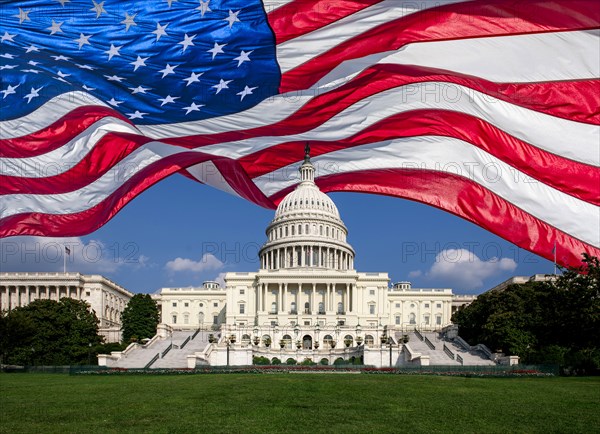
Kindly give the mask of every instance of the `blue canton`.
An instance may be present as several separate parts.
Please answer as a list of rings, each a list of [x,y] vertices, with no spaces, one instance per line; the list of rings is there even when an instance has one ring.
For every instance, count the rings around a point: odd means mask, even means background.
[[[84,91],[103,101],[137,124],[160,124],[199,120],[242,111],[277,93],[281,75],[276,59],[274,39],[261,0],[156,0],[150,1],[96,0],[28,0],[1,2],[0,7],[0,120],[14,119],[29,114],[52,98],[74,91]]]

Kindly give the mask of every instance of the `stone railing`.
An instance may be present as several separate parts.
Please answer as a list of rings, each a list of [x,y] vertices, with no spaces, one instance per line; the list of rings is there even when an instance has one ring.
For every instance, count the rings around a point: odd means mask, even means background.
[[[453,343],[454,342],[462,347],[467,351],[471,351],[473,349],[471,345],[470,345],[459,336],[457,336],[453,339]]]
[[[455,356],[453,352],[451,351],[449,347],[447,347],[444,343],[443,348],[444,353],[450,358],[450,359],[455,360]]]
[[[424,338],[420,332],[416,329],[415,328],[414,333],[422,342],[424,339]]]
[[[424,337],[424,341],[427,346],[432,350],[434,350],[436,349],[434,344],[426,337]]]
[[[460,354],[457,354],[456,359],[461,365],[464,365],[464,361],[462,357],[461,358]]]

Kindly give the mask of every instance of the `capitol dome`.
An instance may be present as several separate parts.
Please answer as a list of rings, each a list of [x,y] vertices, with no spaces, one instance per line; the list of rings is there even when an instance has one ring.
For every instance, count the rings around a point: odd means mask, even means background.
[[[267,241],[260,250],[261,268],[269,270],[300,268],[315,268],[339,270],[352,270],[354,266],[354,249],[346,242],[347,230],[333,201],[317,187],[314,181],[315,168],[310,161],[307,148],[305,159],[299,170],[301,177],[301,183],[281,201],[276,211],[274,219],[266,229]]]

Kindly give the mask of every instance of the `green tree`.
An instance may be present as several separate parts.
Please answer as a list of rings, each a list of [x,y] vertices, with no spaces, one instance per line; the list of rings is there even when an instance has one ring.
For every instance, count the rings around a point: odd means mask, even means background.
[[[13,309],[3,317],[3,331],[7,334],[1,338],[6,363],[23,365],[30,364],[60,365],[81,364],[87,364],[92,355],[90,350],[102,342],[102,338],[98,335],[98,320],[94,313],[89,310],[89,306],[86,302],[69,298],[63,298],[59,301],[47,300],[35,300],[26,306]]]
[[[501,291],[495,291],[482,294],[470,305],[454,313],[452,321],[460,327],[460,335],[470,343],[484,343],[493,350],[497,350],[512,355],[519,355],[524,363],[559,363],[566,371],[591,373],[600,370],[600,265],[598,259],[584,254],[582,268],[567,270],[554,282],[531,282],[521,285],[512,285]]]
[[[123,335],[122,339],[124,343],[128,343],[132,341],[153,337],[156,333],[156,329],[159,322],[159,313],[157,303],[153,300],[149,294],[135,294],[129,301],[121,315],[122,329]]]

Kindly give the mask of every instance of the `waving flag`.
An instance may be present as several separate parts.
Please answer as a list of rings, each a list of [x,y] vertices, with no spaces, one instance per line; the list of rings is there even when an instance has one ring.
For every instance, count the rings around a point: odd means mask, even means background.
[[[115,0],[32,0],[2,2],[0,33],[0,235],[79,235],[96,230],[143,190],[175,172],[272,208],[299,182],[294,173],[303,158],[304,143],[310,142],[319,186],[325,191],[357,191],[398,196],[432,205],[471,221],[523,248],[552,260],[555,242],[561,265],[579,265],[582,251],[600,257],[600,11],[596,0],[514,1],[292,0],[194,0],[129,1]]]

